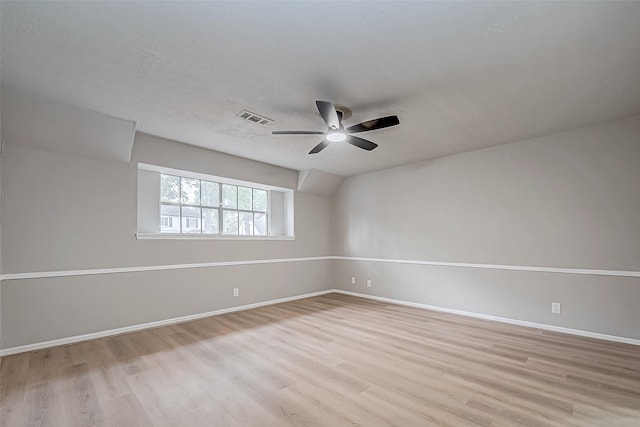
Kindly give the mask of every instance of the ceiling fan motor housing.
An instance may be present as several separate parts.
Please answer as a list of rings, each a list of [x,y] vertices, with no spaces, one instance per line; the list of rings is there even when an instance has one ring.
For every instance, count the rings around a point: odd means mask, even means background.
[[[273,134],[289,134],[293,135],[308,134],[325,134],[325,139],[315,146],[308,154],[315,154],[321,151],[325,148],[332,142],[340,142],[345,141],[350,144],[368,151],[375,149],[378,145],[365,139],[352,135],[354,133],[364,132],[394,126],[399,124],[399,120],[397,116],[391,116],[383,117],[352,125],[345,129],[342,121],[351,117],[352,113],[349,108],[326,101],[317,100],[316,103],[320,115],[328,126],[327,132],[313,131],[272,131]]]
[[[348,107],[338,104],[334,104],[335,109],[339,117],[341,122],[345,119],[349,119],[352,115],[352,111]]]

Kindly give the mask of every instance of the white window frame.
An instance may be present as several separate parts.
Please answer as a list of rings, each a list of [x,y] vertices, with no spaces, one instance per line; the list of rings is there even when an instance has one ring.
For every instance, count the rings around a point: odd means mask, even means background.
[[[269,235],[269,191],[258,188],[225,183],[221,183],[210,180],[197,179],[189,177],[160,173],[160,185],[162,190],[162,177],[170,177],[178,180],[178,201],[162,200],[162,194],[160,200],[160,233],[191,234],[231,235],[264,236]],[[181,217],[179,233],[171,231],[164,231],[162,227],[173,228],[171,224],[165,226],[162,220],[168,216],[161,211],[165,207],[175,207],[182,213],[184,208],[191,208],[200,211],[200,217],[190,216]],[[249,233],[240,233],[241,223],[237,221],[237,228],[235,233],[225,233],[224,220],[226,212],[235,213],[238,220],[242,214],[250,214],[252,227]],[[181,199],[183,178],[198,182],[200,198],[196,203],[189,203]],[[203,183],[215,184],[218,188],[218,200],[209,205],[203,202],[202,193]],[[217,233],[205,233],[205,210],[212,210],[217,211],[218,220],[216,225]],[[250,190],[251,194],[251,205],[250,209],[240,206],[240,189]],[[225,187],[232,187],[235,191],[235,206],[225,206]],[[253,202],[256,192],[263,192],[266,198],[263,210],[256,209]],[[260,215],[264,216],[265,229],[263,234],[256,234],[255,218]],[[185,229],[199,229],[199,232],[185,231]]]
[[[238,240],[294,240],[293,211],[294,189],[279,187],[253,182],[181,170],[142,163],[138,163],[138,229],[136,235],[138,239],[205,239]],[[217,208],[219,213],[219,234],[209,234],[203,233],[203,228],[202,216],[200,223],[201,233],[161,232],[160,195],[160,174],[164,174],[213,182],[220,184],[219,190],[220,198],[222,198],[222,184],[226,184],[254,189],[267,191],[267,209],[265,213],[267,220],[267,235],[259,235],[223,234],[222,217],[225,210],[236,211],[240,216],[243,212],[264,213],[257,211],[248,211],[238,208],[232,209],[223,207],[221,202]],[[151,189],[148,184],[141,185],[140,172],[152,172],[157,174],[157,189]],[[157,217],[152,231],[148,226],[141,226],[141,223],[149,222],[149,215],[153,215],[153,211]],[[211,207],[205,206],[195,206],[178,203],[161,203],[175,206],[196,207],[202,209]],[[272,207],[272,200],[276,201],[276,205]],[[182,228],[182,221],[179,221],[180,231]],[[275,216],[275,223],[271,222]],[[150,206],[151,202],[154,206]]]

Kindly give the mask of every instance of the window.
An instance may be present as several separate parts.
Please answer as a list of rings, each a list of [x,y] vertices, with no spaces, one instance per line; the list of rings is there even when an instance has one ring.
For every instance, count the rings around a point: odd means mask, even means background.
[[[268,236],[268,191],[263,189],[167,174],[160,174],[160,233],[243,235],[241,236]],[[173,225],[179,223],[179,228]]]
[[[293,211],[294,193],[292,189],[163,167],[139,163],[138,170],[137,237],[143,239],[293,239]]]

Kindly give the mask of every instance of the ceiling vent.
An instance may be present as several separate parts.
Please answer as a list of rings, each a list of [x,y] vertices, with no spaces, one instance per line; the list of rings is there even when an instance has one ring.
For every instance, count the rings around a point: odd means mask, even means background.
[[[246,110],[242,110],[237,116],[244,120],[263,125],[268,125],[274,122],[273,120],[268,118]]]

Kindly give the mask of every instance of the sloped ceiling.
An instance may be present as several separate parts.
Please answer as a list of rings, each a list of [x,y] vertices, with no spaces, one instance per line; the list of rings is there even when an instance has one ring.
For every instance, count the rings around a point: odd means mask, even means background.
[[[346,176],[576,128],[640,113],[640,2],[141,2],[22,2],[2,2],[2,83],[7,87],[51,98],[136,122],[140,131],[298,170],[315,169]],[[271,129],[326,130],[313,104],[316,99],[331,100],[354,110],[349,124],[389,114],[398,114],[402,125],[361,135],[381,145],[371,153],[337,142],[315,156],[306,154],[319,140],[318,136],[271,136]],[[269,127],[242,121],[235,115],[244,108],[275,120]]]
[[[20,145],[38,149],[104,160],[128,163],[130,162],[135,131],[135,123],[76,106],[39,97],[28,96],[5,88],[2,92],[2,142],[14,145]]]

